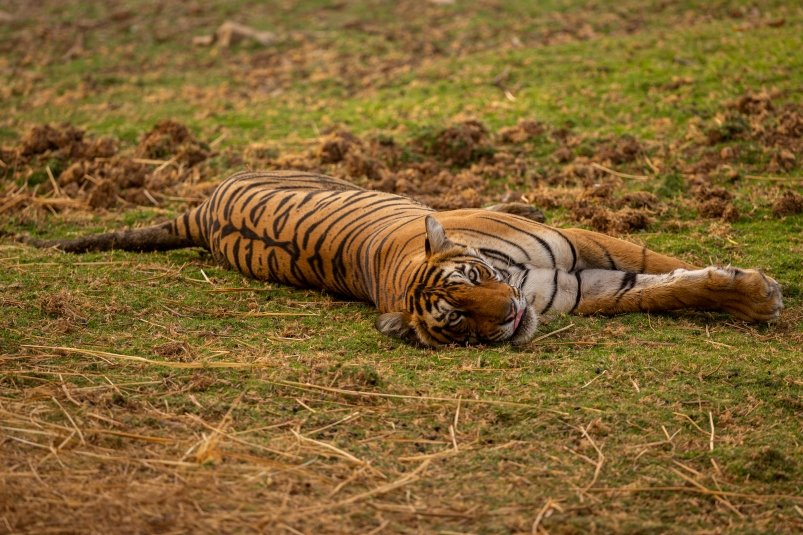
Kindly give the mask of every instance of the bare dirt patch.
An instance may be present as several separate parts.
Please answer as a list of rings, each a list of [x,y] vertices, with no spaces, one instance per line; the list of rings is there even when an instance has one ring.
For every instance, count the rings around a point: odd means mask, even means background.
[[[541,208],[565,208],[571,219],[602,232],[622,234],[648,228],[657,217],[676,207],[688,206],[705,218],[732,222],[746,216],[736,207],[732,185],[742,179],[740,167],[759,150],[768,171],[795,169],[803,131],[799,105],[775,105],[776,94],[751,92],[727,104],[710,122],[691,120],[685,146],[642,141],[630,135],[596,138],[527,118],[494,132],[476,119],[425,129],[401,139],[386,133],[356,134],[340,126],[324,132],[316,143],[301,151],[283,151],[276,146],[255,144],[240,151],[228,148],[223,156],[234,171],[238,165],[259,169],[294,169],[319,172],[343,178],[364,187],[405,195],[438,209],[472,208],[497,203],[516,192]],[[198,139],[183,123],[165,120],[143,134],[134,147],[109,138],[96,138],[71,125],[41,125],[28,130],[16,145],[1,149],[9,200],[0,205],[0,213],[70,209],[112,209],[135,205],[157,205],[166,200],[193,203],[214,185],[208,181],[216,175],[208,164],[218,156],[208,144]],[[795,212],[797,193],[792,191],[773,203],[769,199],[763,204],[777,216]],[[651,178],[668,173],[680,176],[672,193],[688,193],[687,198],[668,198]],[[533,157],[533,150],[544,151],[544,145],[552,150],[552,158]]]
[[[158,124],[144,135],[136,147],[121,150],[119,141],[104,137],[97,138],[89,135],[83,130],[70,125],[43,125],[34,127],[24,134],[17,146],[3,148],[4,163],[13,173],[5,185],[6,192],[17,199],[14,205],[6,207],[16,211],[73,208],[107,209],[128,205],[158,205],[161,198],[185,195],[188,190],[181,185],[197,183],[208,171],[203,165],[211,153],[210,148],[193,137],[185,125],[172,121],[166,121]]]
[[[776,217],[780,217],[802,213],[803,211],[803,196],[792,190],[786,190],[779,199],[774,202],[772,208],[773,213]]]

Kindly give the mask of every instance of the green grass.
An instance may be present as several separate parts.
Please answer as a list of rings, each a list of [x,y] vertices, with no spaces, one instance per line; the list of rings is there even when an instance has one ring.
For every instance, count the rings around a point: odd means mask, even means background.
[[[269,143],[277,155],[298,152],[329,127],[342,124],[358,135],[381,134],[404,142],[423,139],[468,116],[495,130],[523,119],[536,119],[552,130],[567,126],[578,140],[572,155],[594,155],[602,143],[626,134],[643,141],[657,174],[640,158],[616,169],[651,176],[647,182],[624,180],[620,189],[652,191],[663,203],[650,228],[629,238],[691,262],[762,267],[783,285],[786,308],[778,324],[753,326],[708,313],[556,318],[540,331],[566,330],[524,347],[413,348],[383,337],[373,329],[372,308],[322,293],[254,282],[217,266],[199,250],[140,255],[121,252],[63,255],[19,245],[9,234],[57,238],[143,224],[180,213],[183,203],[108,212],[2,213],[0,253],[0,452],[4,485],[0,485],[0,523],[12,531],[369,532],[530,533],[537,519],[543,532],[796,532],[802,529],[803,459],[801,345],[803,328],[803,214],[775,218],[770,207],[783,188],[800,192],[800,158],[787,170],[767,172],[774,148],[742,135],[708,147],[693,132],[714,127],[729,102],[749,92],[772,91],[774,107],[799,105],[803,80],[801,9],[791,2],[762,3],[757,13],[750,2],[525,2],[461,2],[440,8],[424,3],[344,2],[167,4],[161,11],[151,2],[89,3],[75,0],[28,8],[17,25],[2,24],[0,144],[13,146],[34,124],[67,122],[132,147],[160,119],[178,120],[207,142],[225,134],[203,180],[215,180],[243,165],[235,159],[250,143]],[[713,170],[705,178],[731,191],[742,216],[732,223],[700,218],[683,167],[727,147],[739,152],[729,163],[743,178],[733,183]],[[245,45],[226,50],[191,46],[191,37],[211,32],[227,17],[278,33],[277,49]],[[565,170],[552,156],[562,143],[546,133],[516,153],[547,179]],[[81,25],[92,21],[77,58],[64,57]],[[554,224],[577,225],[566,207],[545,210]],[[41,161],[25,176],[30,186],[50,181]],[[489,194],[517,187],[512,178],[501,177]],[[5,170],[0,184],[10,196],[12,172]],[[48,37],[35,46],[29,37],[46,28]],[[746,180],[745,175],[773,176],[781,181]],[[246,288],[252,291],[214,293],[212,288]],[[285,315],[249,316],[250,310]],[[288,68],[274,66],[284,55]]]

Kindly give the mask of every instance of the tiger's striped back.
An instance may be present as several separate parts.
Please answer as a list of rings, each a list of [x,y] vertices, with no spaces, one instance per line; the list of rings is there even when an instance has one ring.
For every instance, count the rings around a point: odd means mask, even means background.
[[[402,275],[409,274],[414,251],[422,260],[424,247],[423,218],[434,210],[403,197],[364,189],[336,178],[306,173],[280,171],[236,174],[223,182],[207,201],[174,221],[175,232],[209,249],[217,261],[255,279],[276,281],[295,286],[320,288],[374,303],[381,310],[392,310],[403,298],[410,281]]]

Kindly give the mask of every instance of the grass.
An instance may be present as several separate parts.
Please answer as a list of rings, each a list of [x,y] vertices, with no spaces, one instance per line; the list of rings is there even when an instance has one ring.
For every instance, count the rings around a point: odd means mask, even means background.
[[[796,532],[803,528],[800,342],[803,329],[803,214],[776,217],[771,206],[784,190],[801,192],[799,151],[792,166],[769,171],[781,145],[745,135],[710,144],[705,133],[727,119],[727,103],[748,93],[770,90],[775,111],[800,104],[802,11],[791,1],[754,5],[743,1],[597,4],[579,1],[431,4],[404,1],[391,9],[368,0],[334,5],[315,1],[269,7],[260,3],[93,3],[77,1],[11,9],[19,25],[0,24],[2,95],[0,142],[12,147],[36,124],[64,121],[132,147],[159,119],[177,119],[202,140],[224,137],[202,171],[202,186],[244,165],[240,156],[251,144],[269,144],[271,154],[291,155],[315,146],[321,131],[342,124],[361,137],[379,133],[403,143],[438,133],[443,126],[471,116],[495,131],[525,118],[545,123],[550,131],[515,154],[547,177],[562,177],[626,133],[640,140],[657,173],[642,156],[615,169],[650,179],[620,181],[618,189],[653,192],[663,202],[650,227],[629,238],[693,262],[763,267],[783,285],[786,309],[776,325],[748,325],[709,313],[558,318],[541,329],[555,334],[523,347],[413,348],[384,338],[373,329],[373,309],[318,292],[258,283],[219,267],[196,250],[140,255],[120,252],[64,255],[20,245],[7,234],[59,237],[142,224],[182,212],[181,200],[108,211],[12,211],[2,214],[0,253],[0,452],[0,528],[13,532],[414,532],[439,533],[712,532]],[[281,34],[276,51],[246,44],[229,49],[191,47],[191,37],[212,31],[228,17]],[[688,180],[694,174],[730,191],[741,215],[733,222],[701,217]],[[21,184],[50,183],[45,167],[62,163],[48,156],[18,171],[2,170],[3,196]],[[722,162],[709,171],[688,170],[726,148],[736,151],[729,164],[742,179],[731,181]],[[545,208],[551,224],[578,225],[571,207]],[[483,194],[489,202],[506,188],[526,187],[504,174]],[[568,126],[576,142],[562,142],[551,133]],[[573,159],[560,164],[552,154],[565,145]],[[64,55],[84,35],[78,56]],[[794,152],[800,136],[786,138]],[[542,183],[553,193],[561,183]]]

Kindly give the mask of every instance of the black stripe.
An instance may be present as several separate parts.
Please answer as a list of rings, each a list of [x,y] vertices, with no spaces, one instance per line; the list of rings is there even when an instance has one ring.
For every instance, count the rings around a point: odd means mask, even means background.
[[[553,284],[552,292],[549,300],[543,310],[540,311],[540,314],[544,314],[552,308],[555,299],[557,294],[558,288],[558,283],[559,271],[556,269],[554,273]]]
[[[625,272],[623,275],[622,281],[616,293],[616,302],[618,302],[627,292],[633,288],[636,282],[637,278],[637,273]]]
[[[569,313],[573,312],[578,306],[581,299],[581,285],[582,283],[581,274],[584,270],[579,270],[574,273],[577,283],[577,289],[575,302]]]

